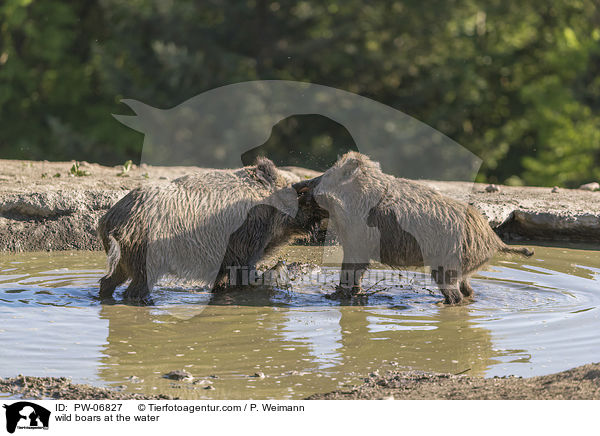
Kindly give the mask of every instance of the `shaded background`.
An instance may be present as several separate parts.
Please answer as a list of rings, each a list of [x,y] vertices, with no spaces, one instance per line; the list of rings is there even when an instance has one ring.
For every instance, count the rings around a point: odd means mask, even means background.
[[[311,82],[347,90],[378,101],[413,116],[450,137],[485,160],[477,180],[515,184],[574,186],[600,178],[600,6],[593,0],[555,1],[523,0],[339,1],[243,1],[89,0],[85,1],[5,0],[0,4],[0,158],[64,160],[78,159],[113,165],[140,158],[143,136],[117,122],[110,113],[132,113],[118,101],[129,97],[159,108],[170,108],[200,93],[219,86],[248,80],[279,79]],[[352,148],[344,128],[321,116],[290,117],[277,125],[266,147],[274,157],[294,147],[292,155],[278,157],[290,164],[319,167],[331,162],[344,148]]]

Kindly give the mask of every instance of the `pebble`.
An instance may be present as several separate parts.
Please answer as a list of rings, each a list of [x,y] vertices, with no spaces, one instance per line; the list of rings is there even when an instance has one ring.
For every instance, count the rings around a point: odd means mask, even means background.
[[[209,390],[215,390],[216,388],[214,386],[210,385],[207,386],[202,389]]]
[[[163,375],[163,377],[168,379],[175,380],[192,380],[193,376],[188,372],[184,370],[175,370],[170,372]]]
[[[551,191],[553,193],[555,193],[559,192],[559,188],[558,186],[554,186]]]
[[[584,184],[579,187],[580,191],[581,190],[593,191],[600,190],[600,184],[597,182],[592,182],[590,183]]]
[[[127,377],[127,381],[128,380],[133,383],[140,383],[144,381],[144,380],[134,375]]]
[[[254,374],[253,377],[264,379],[266,377],[264,373],[262,372],[258,372]]]
[[[500,189],[497,185],[493,184],[489,184],[489,185],[485,187],[485,191],[489,193],[494,192],[499,192],[500,190]]]

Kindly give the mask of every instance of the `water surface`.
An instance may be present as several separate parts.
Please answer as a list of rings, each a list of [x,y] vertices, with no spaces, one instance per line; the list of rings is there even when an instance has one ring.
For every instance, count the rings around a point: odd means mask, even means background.
[[[104,253],[91,252],[0,254],[0,375],[71,376],[74,381],[149,393],[161,392],[189,399],[302,398],[312,393],[328,391],[360,381],[360,377],[376,369],[409,368],[457,373],[466,370],[473,375],[541,375],[600,360],[600,257],[596,247],[576,246],[567,248],[536,246],[536,257],[527,259],[499,256],[471,282],[476,292],[475,303],[458,307],[440,307],[441,296],[423,272],[387,271],[392,283],[369,279],[364,286],[378,292],[364,304],[346,305],[325,299],[322,294],[330,292],[337,278],[335,268],[326,267],[310,272],[322,282],[312,283],[306,274],[288,290],[262,290],[230,293],[213,298],[202,288],[165,281],[153,292],[155,306],[143,307],[119,304],[103,305],[95,298],[105,263]],[[162,374],[177,369],[187,369],[201,383],[175,382],[162,378]],[[283,254],[289,258],[319,256],[319,248],[291,247]],[[266,378],[251,377],[260,371]],[[215,390],[203,389],[211,383]]]

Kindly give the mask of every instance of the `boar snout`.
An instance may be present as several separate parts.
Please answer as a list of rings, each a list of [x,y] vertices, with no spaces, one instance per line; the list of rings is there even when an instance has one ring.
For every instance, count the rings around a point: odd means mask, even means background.
[[[307,209],[311,211],[313,215],[315,215],[321,218],[327,218],[329,215],[327,211],[319,206],[314,197],[314,190],[318,185],[321,180],[322,176],[319,176],[312,179],[302,181],[292,185],[292,186],[296,191],[298,195],[298,204],[301,209]]]
[[[322,176],[319,176],[314,178],[301,181],[292,185],[292,186],[296,191],[298,193],[299,197],[304,194],[308,194],[312,195],[312,192],[316,186],[321,182]]]

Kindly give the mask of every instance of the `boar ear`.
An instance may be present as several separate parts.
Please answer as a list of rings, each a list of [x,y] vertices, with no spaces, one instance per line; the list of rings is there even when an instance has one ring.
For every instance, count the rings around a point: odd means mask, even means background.
[[[256,170],[255,175],[258,180],[263,183],[267,185],[271,185],[275,184],[278,178],[278,171],[276,167],[273,162],[269,159],[264,157],[258,157],[256,161]]]
[[[342,169],[343,171],[343,176],[346,178],[353,176],[356,171],[360,166],[361,164],[358,159],[354,158],[349,158],[351,159],[346,160],[345,164],[344,164]]]

